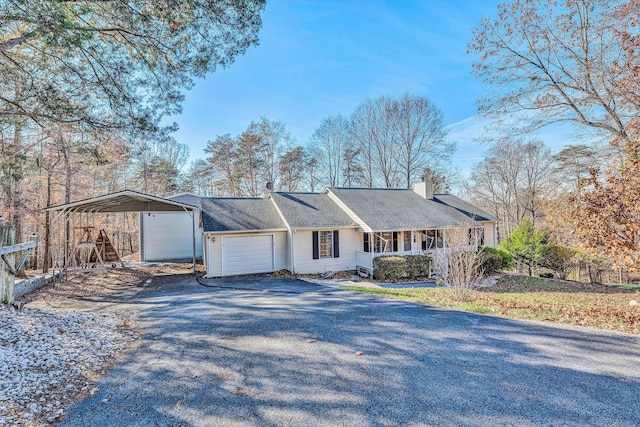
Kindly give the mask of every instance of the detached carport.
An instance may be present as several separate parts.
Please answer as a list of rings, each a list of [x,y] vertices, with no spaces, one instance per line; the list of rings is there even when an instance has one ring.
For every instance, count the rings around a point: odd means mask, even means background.
[[[164,212],[186,212],[192,217],[192,248],[193,272],[196,272],[196,213],[199,207],[130,190],[124,190],[70,203],[54,206],[46,209],[52,213],[50,242],[52,257],[52,265],[55,278],[56,271],[62,272],[87,270],[77,260],[77,250],[88,250],[87,262],[91,256],[91,248],[96,246],[95,241],[80,241],[77,237],[77,229],[85,233],[93,233],[96,214],[119,213]],[[100,263],[104,264],[97,249],[95,255]]]

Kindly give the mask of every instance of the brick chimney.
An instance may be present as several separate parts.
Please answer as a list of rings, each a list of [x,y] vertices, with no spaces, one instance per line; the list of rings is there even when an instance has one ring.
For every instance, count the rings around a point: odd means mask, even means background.
[[[413,191],[422,197],[429,200],[433,200],[433,183],[430,181],[420,181],[422,182],[413,183],[412,185]]]

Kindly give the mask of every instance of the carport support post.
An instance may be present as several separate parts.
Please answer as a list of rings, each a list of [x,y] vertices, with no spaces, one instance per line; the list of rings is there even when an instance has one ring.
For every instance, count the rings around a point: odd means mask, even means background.
[[[195,227],[195,220],[196,216],[195,214],[195,210],[191,210],[192,222],[192,245],[193,267],[193,273],[195,276],[196,272],[196,241],[195,232],[196,234]]]

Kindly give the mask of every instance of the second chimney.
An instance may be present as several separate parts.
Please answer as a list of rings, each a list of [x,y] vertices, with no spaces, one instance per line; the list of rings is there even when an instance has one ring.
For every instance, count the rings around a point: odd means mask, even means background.
[[[429,200],[433,199],[433,183],[430,181],[423,181],[412,184],[413,191],[422,197]]]

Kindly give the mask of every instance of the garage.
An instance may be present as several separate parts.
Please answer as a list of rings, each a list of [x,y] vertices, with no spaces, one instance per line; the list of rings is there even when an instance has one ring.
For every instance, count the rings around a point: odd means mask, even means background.
[[[267,273],[287,268],[287,228],[270,199],[236,198],[203,198],[201,201],[204,256],[207,278],[252,274]]]
[[[202,231],[198,220],[195,225],[197,229],[193,230],[193,220],[190,212],[141,212],[140,217],[140,261],[152,262],[182,261],[191,258],[193,250],[192,237],[195,231],[196,260],[202,259]],[[166,197],[165,199],[199,208],[201,196],[186,192]],[[198,208],[195,212],[196,218],[200,217]]]
[[[222,237],[222,272],[223,276],[263,273],[274,271],[273,240],[273,235],[257,235],[253,236]]]
[[[184,212],[147,212],[140,215],[141,243],[141,261],[151,262],[166,261],[180,261],[192,258],[192,231],[193,221],[190,213]],[[201,231],[196,229],[196,259],[202,259]]]

